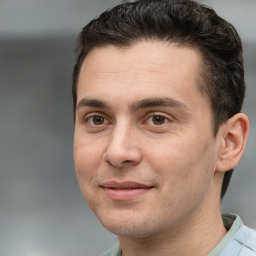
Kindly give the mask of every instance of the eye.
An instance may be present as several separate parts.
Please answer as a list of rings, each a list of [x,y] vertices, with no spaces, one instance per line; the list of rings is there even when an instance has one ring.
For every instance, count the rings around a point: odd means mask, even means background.
[[[92,125],[98,126],[101,125],[105,124],[107,121],[104,117],[96,115],[94,116],[92,116],[86,119],[86,121]]]
[[[166,116],[158,115],[154,115],[152,116],[148,119],[148,123],[155,125],[162,125],[168,122],[169,121],[168,118],[164,117]]]

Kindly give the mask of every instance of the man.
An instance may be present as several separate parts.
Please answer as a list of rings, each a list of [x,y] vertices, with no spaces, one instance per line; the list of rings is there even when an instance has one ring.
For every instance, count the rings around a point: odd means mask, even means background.
[[[126,2],[105,12],[98,18],[90,22],[81,32],[78,44],[78,56],[73,75],[73,94],[75,123],[74,146],[74,156],[77,175],[81,191],[92,210],[105,228],[118,236],[119,243],[105,253],[104,256],[152,256],[193,255],[197,256],[214,255],[256,255],[256,235],[254,231],[244,226],[239,216],[220,213],[220,200],[224,195],[234,167],[238,164],[244,150],[249,130],[249,122],[246,114],[240,113],[245,91],[241,41],[235,29],[212,10],[190,0],[143,0],[133,2]]]

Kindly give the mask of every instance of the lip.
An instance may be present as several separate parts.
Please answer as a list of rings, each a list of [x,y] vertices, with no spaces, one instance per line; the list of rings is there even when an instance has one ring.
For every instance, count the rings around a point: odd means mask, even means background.
[[[129,181],[120,182],[114,181],[108,181],[103,183],[101,187],[102,187],[108,197],[113,200],[120,201],[125,201],[132,200],[138,198],[149,191],[155,187],[153,186],[142,184],[137,182]]]

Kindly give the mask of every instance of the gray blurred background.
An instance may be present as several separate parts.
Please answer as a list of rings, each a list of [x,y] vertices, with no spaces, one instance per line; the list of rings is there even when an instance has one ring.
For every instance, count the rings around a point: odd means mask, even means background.
[[[0,256],[67,256],[71,255],[96,256],[115,242],[115,237],[104,230],[90,211],[80,193],[76,179],[73,163],[72,146],[73,125],[72,120],[72,105],[70,89],[72,68],[74,61],[73,51],[76,37],[80,30],[88,21],[120,1],[112,0],[0,0],[0,168]],[[256,16],[256,0],[213,0],[211,1],[200,1],[213,7],[236,27],[244,42],[246,75],[248,89],[243,111],[248,114],[251,120],[251,132],[246,152],[233,177],[229,190],[222,204],[223,211],[238,213],[247,225],[256,228],[256,206],[255,202],[256,192],[255,179],[256,151],[256,100]]]

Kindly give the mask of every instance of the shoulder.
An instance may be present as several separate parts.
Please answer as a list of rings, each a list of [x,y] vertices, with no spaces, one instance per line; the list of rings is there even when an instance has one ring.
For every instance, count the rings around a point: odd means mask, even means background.
[[[121,252],[120,245],[121,244],[117,243],[116,244],[103,253],[101,256],[121,256]]]
[[[225,248],[219,256],[256,256],[256,231],[244,225],[242,225],[232,238]]]
[[[242,251],[241,251],[240,255],[254,255],[256,256],[256,231],[244,225],[241,226],[241,227],[233,238],[235,242],[239,243],[242,247]],[[248,254],[242,254],[243,250]]]

